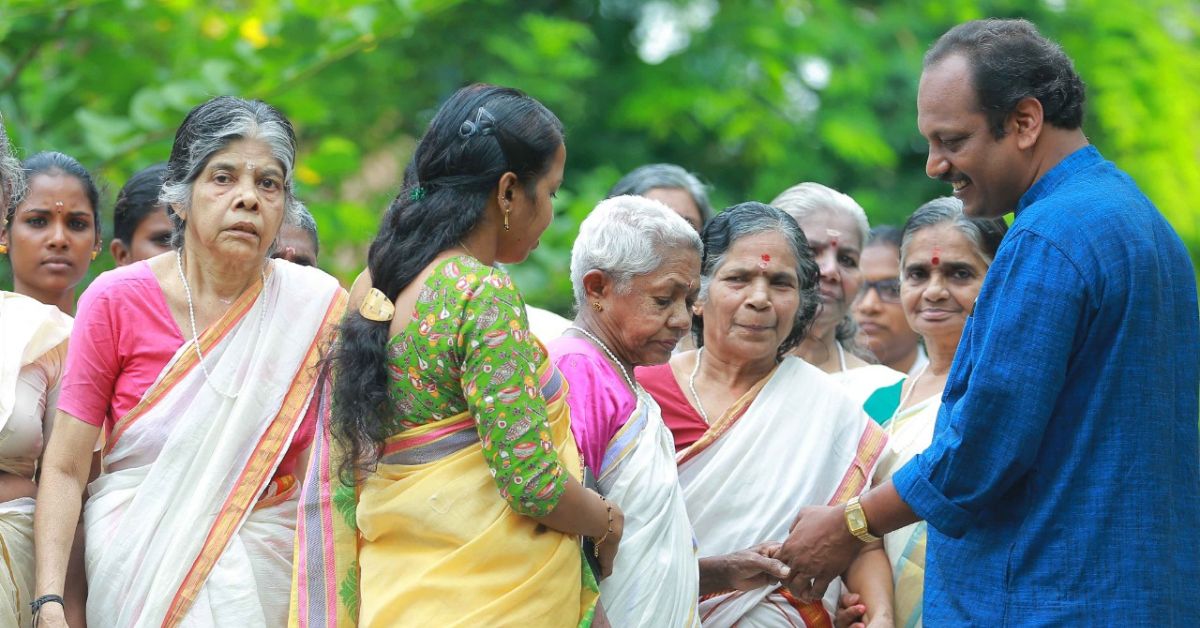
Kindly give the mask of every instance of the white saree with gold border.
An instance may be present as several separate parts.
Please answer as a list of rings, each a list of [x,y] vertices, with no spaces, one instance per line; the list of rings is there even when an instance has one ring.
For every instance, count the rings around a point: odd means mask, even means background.
[[[866,416],[859,401],[850,398],[828,374],[796,357],[788,357],[721,416],[697,442],[678,453],[680,483],[702,557],[716,556],[748,548],[765,541],[783,541],[801,507],[842,503],[868,487],[887,440],[883,430]],[[727,591],[705,596],[698,607],[704,626],[830,626],[840,586],[836,581],[827,592],[824,603],[801,604],[777,584],[746,592]]]
[[[198,338],[212,382],[207,383],[192,341],[185,342],[138,405],[114,425],[103,454],[103,472],[90,486],[84,513],[88,583],[88,623],[95,626],[281,626],[286,624],[296,512],[294,477],[271,480],[306,412],[316,386],[316,366],[345,307],[345,293],[333,278],[315,270],[276,261],[264,287],[250,290]],[[214,389],[238,394],[230,399]]]

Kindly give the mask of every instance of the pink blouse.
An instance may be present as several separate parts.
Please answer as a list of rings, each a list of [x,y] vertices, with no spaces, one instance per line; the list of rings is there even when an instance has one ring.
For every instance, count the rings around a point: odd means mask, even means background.
[[[571,428],[586,465],[595,477],[599,476],[606,449],[611,439],[629,419],[636,406],[636,399],[621,375],[609,359],[589,340],[573,337],[560,337],[550,342],[547,348],[555,365],[568,381],[568,394],[566,400],[571,412]]]
[[[87,423],[110,430],[117,420],[136,406],[186,340],[172,316],[163,291],[147,262],[143,261],[103,273],[97,277],[80,297],[67,354],[66,368],[58,404],[59,409]],[[292,474],[298,454],[311,444],[315,430],[315,403],[312,403],[275,477]]]

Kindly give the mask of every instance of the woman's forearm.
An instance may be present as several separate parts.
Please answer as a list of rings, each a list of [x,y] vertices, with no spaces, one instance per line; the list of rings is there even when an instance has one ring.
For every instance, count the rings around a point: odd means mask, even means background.
[[[81,508],[81,496],[87,469],[83,469],[84,473],[71,473],[59,468],[49,466],[43,469],[39,486],[34,522],[36,578],[35,591],[37,596],[52,594],[63,595],[65,576]]]
[[[60,412],[55,422],[55,430],[43,454],[34,520],[36,578],[34,595],[63,594],[65,578],[82,506],[81,499],[91,468],[93,447],[99,434],[99,428]]]
[[[880,540],[863,547],[858,556],[851,564],[844,577],[847,588],[861,596],[861,603],[865,605],[867,617],[872,621],[887,619],[889,624],[893,615],[893,579],[890,562]]]
[[[533,518],[538,522],[560,532],[596,538],[602,538],[609,529],[607,504],[595,493],[583,487],[581,483],[572,478],[568,478],[565,489],[554,509],[548,515]]]

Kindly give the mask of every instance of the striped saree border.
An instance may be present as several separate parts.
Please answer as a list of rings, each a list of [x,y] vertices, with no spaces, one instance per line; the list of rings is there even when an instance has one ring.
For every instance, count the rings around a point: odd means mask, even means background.
[[[121,435],[169,392],[200,363],[194,349],[193,349],[184,351],[183,355],[169,367],[167,372],[143,397],[139,403],[116,422],[106,439],[104,454],[109,453]],[[256,302],[264,287],[260,279],[257,290],[251,290],[239,297],[224,315],[202,333],[198,338],[201,351],[206,354],[214,347],[226,338],[242,320]],[[195,341],[185,341],[183,348],[187,348]]]
[[[635,415],[622,426],[610,440],[604,455],[598,480],[605,480],[613,470],[635,447],[649,420],[649,405],[639,398],[635,411]]]
[[[311,344],[291,387],[285,396],[281,408],[255,447],[233,490],[223,505],[202,547],[172,601],[162,625],[167,628],[177,626],[183,619],[232,537],[237,531],[268,477],[273,471],[302,418],[313,391],[317,368],[326,339],[330,338],[345,309],[348,295],[340,289],[331,301],[320,327]]]
[[[869,478],[873,470],[886,449],[887,432],[872,420],[868,419],[866,428],[860,438],[853,463],[847,471],[828,505],[835,505],[847,502],[851,498],[860,494],[866,486]]]
[[[775,375],[778,369],[778,364],[768,374],[761,379],[729,407],[726,411],[696,442],[677,454],[677,465],[681,465],[699,454],[717,441],[737,423],[757,398],[759,394]]]

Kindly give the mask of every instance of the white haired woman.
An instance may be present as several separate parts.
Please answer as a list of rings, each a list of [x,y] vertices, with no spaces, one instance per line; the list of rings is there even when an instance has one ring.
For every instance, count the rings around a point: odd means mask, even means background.
[[[799,226],[785,212],[759,203],[741,203],[716,216],[703,232],[702,288],[693,322],[701,349],[675,355],[667,364],[637,369],[637,378],[662,408],[664,420],[675,436],[680,485],[698,543],[702,582],[706,579],[705,561],[757,543],[784,539],[798,511],[806,504],[838,504],[854,498],[871,483],[876,464],[886,448],[886,435],[836,383],[818,368],[788,354],[802,338],[817,309],[817,269]],[[763,577],[756,586],[715,588],[698,606],[706,626],[771,626],[826,625],[832,622],[839,587],[831,587],[826,602],[801,603],[775,582]],[[880,543],[868,544],[844,576],[869,607],[872,625],[889,625],[891,613],[891,574]]]
[[[882,365],[869,363],[855,354],[857,326],[849,315],[851,303],[857,294],[861,280],[859,263],[869,226],[864,210],[850,196],[817,183],[807,182],[789,188],[775,198],[770,204],[789,213],[802,228],[819,267],[820,308],[809,332],[794,353],[829,374],[862,404],[866,413],[880,424],[889,417],[898,403],[904,374]]]
[[[84,513],[88,580],[87,622],[100,626],[278,626],[287,621],[297,493],[295,466],[312,440],[316,363],[345,305],[345,293],[331,276],[267,257],[286,213],[295,208],[292,186],[296,148],[293,127],[282,114],[265,103],[220,96],[194,108],[177,131],[161,196],[174,224],[173,251],[100,275],[82,296],[72,335],[54,435],[44,455],[35,524],[37,576],[41,626],[63,626],[63,579],[93,447],[102,428],[107,434],[102,473],[90,486]]]
[[[697,626],[698,571],[691,530],[676,473],[671,437],[657,405],[632,378],[634,366],[664,363],[690,327],[689,307],[699,289],[700,237],[682,218],[657,201],[635,196],[619,196],[600,202],[583,222],[572,250],[571,275],[579,315],[563,336],[548,344],[553,362],[568,382],[567,402],[571,411],[571,427],[587,468],[598,481],[598,491],[625,512],[624,533],[611,575],[600,582],[602,606],[614,626]]]

